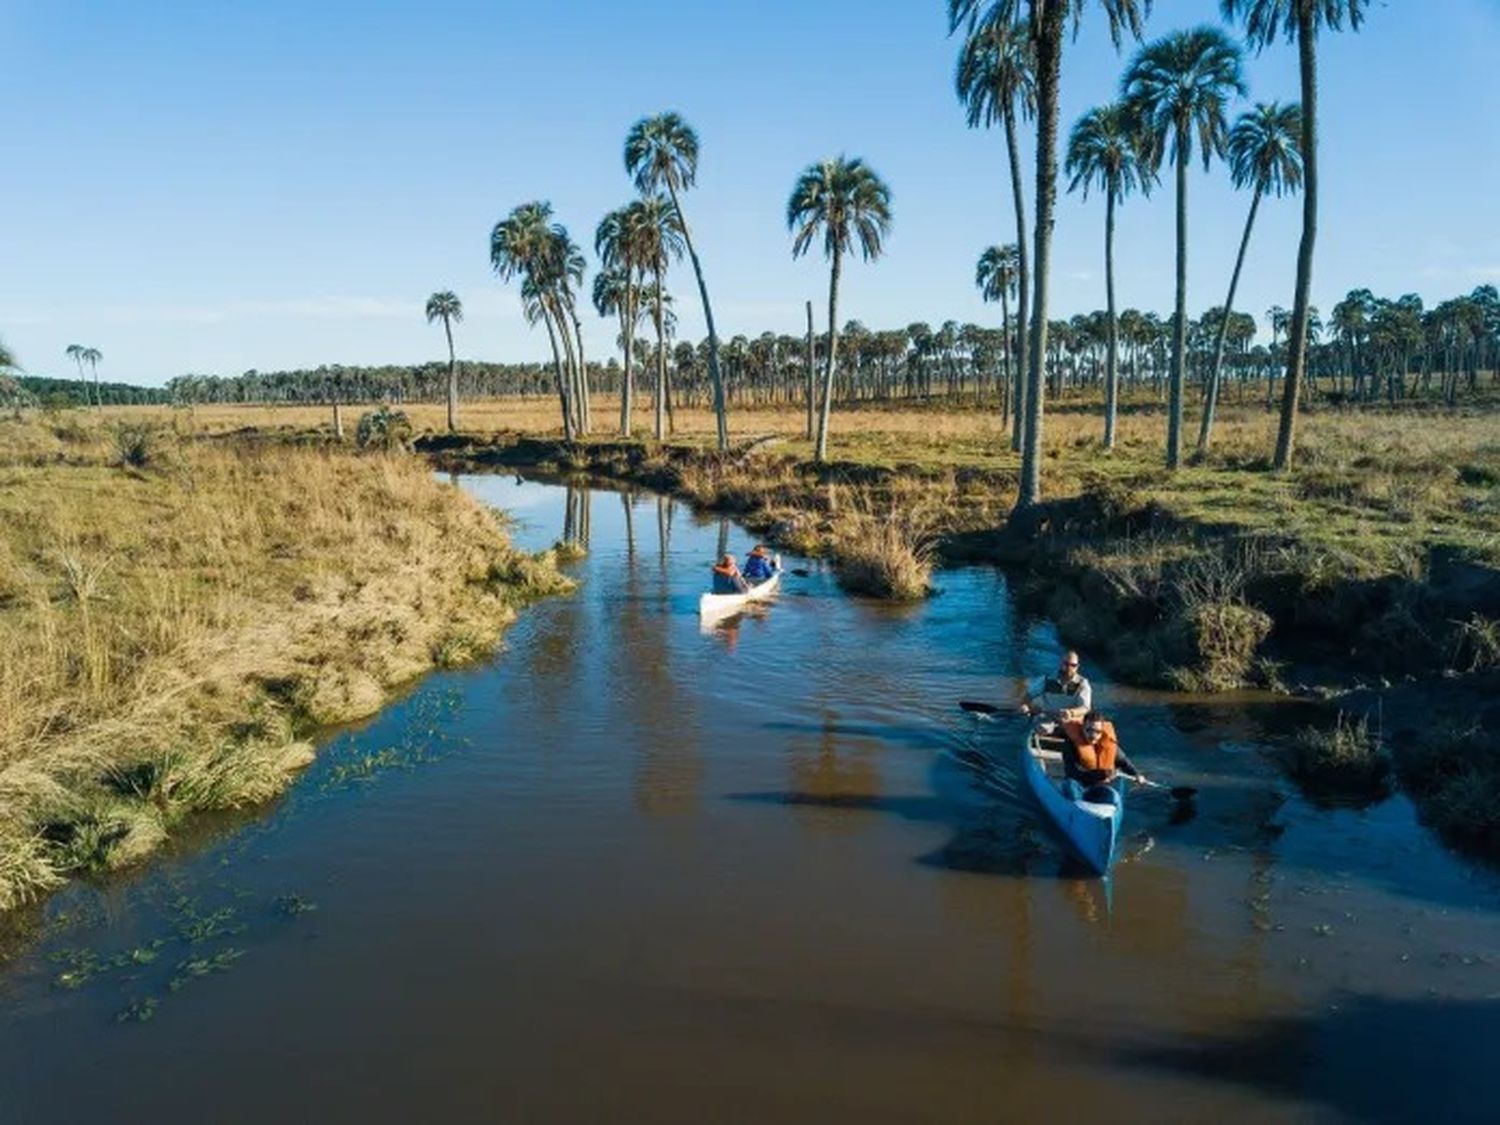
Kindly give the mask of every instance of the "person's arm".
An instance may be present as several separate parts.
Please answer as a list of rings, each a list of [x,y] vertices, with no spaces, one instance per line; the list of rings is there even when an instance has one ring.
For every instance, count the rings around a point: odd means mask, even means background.
[[[1117,746],[1115,757],[1115,765],[1117,772],[1138,780],[1144,779],[1144,775],[1130,760],[1123,750]]]
[[[1080,690],[1078,694],[1078,706],[1085,714],[1092,709],[1092,694],[1090,681],[1085,677],[1080,677],[1081,681]]]

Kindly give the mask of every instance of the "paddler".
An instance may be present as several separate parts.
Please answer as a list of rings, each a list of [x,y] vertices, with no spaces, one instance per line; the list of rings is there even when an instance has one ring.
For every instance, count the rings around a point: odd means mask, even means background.
[[[1140,782],[1146,782],[1145,775],[1138,770],[1120,747],[1114,726],[1101,712],[1090,710],[1081,721],[1069,720],[1060,724],[1069,742],[1063,753],[1066,777],[1083,789],[1111,783],[1121,774]]]
[[[734,555],[726,553],[713,568],[713,581],[712,592],[716,594],[733,594],[746,592],[749,587],[737,564]]]
[[[773,577],[776,571],[774,561],[764,545],[758,544],[749,552],[743,571],[743,578],[752,584],[757,584]]]
[[[1022,713],[1039,719],[1060,722],[1082,719],[1092,708],[1092,695],[1090,682],[1081,674],[1079,656],[1076,651],[1068,650],[1056,673],[1043,681],[1039,691],[1020,705]]]

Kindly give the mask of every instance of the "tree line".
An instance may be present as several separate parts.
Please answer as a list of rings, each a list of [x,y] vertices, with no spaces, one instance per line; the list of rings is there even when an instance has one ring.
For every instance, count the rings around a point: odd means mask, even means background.
[[[1308,370],[1310,391],[1323,401],[1350,403],[1440,398],[1449,403],[1500,376],[1500,293],[1489,284],[1426,309],[1418,294],[1384,299],[1358,288],[1333,307],[1326,321],[1315,306],[1310,311]],[[982,396],[1010,422],[1018,416],[1016,373],[1019,327],[1007,315],[1008,327],[996,328],[954,321],[873,330],[854,318],[840,325],[832,399],[835,404]],[[555,367],[538,363],[503,364],[458,359],[413,365],[330,366],[281,372],[250,371],[235,377],[180,375],[160,391],[103,384],[105,401],[167,401],[179,403],[358,404],[448,401],[451,373],[459,398],[556,395]],[[1188,386],[1205,398],[1216,368],[1240,401],[1274,403],[1286,365],[1289,311],[1276,305],[1259,316],[1215,306],[1187,324],[1185,356]],[[831,339],[826,329],[810,336],[768,332],[725,339],[719,349],[725,397],[730,406],[806,405],[810,380],[825,377]],[[622,396],[628,387],[648,386],[667,423],[675,406],[713,407],[708,340],[678,340],[670,317],[663,346],[635,344],[629,381],[619,357],[589,361],[587,383],[592,392]],[[1105,308],[1048,323],[1048,394],[1108,391],[1111,319]],[[1115,316],[1116,375],[1121,388],[1167,398],[1172,370],[1173,317],[1126,307]],[[68,388],[87,394],[86,385],[62,380],[22,380]],[[1271,341],[1254,343],[1262,328]]]

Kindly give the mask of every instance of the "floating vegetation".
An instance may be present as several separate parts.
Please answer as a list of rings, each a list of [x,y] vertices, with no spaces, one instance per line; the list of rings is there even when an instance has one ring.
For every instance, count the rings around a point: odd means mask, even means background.
[[[273,902],[273,908],[277,914],[290,919],[319,909],[318,904],[297,894],[288,894],[276,898]]]
[[[134,999],[116,1014],[114,1018],[116,1023],[142,1023],[151,1019],[154,1015],[159,1004],[158,998],[147,996]]]
[[[168,991],[176,992],[193,980],[226,971],[245,954],[243,949],[227,948],[210,956],[190,958],[177,963],[175,974],[167,983]]]
[[[195,944],[221,937],[235,936],[243,932],[246,927],[242,922],[235,922],[238,912],[236,908],[229,906],[222,907],[205,914],[199,912],[197,906],[190,901],[179,900],[174,906],[179,917],[175,930],[178,937],[190,944]]]
[[[330,762],[319,790],[326,792],[369,782],[386,773],[397,770],[409,770],[442,758],[456,746],[464,745],[467,741],[450,734],[451,720],[461,704],[461,692],[451,688],[444,690],[418,693],[405,704],[405,726],[394,744],[375,751],[351,752],[334,749],[324,755]]]
[[[55,988],[78,989],[96,977],[110,972],[154,962],[165,942],[159,938],[150,942],[106,956],[97,951],[89,949],[64,949],[51,954],[49,960],[62,967],[53,980]]]

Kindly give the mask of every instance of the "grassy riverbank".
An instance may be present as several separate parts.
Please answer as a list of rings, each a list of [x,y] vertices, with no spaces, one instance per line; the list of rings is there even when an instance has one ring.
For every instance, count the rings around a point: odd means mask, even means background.
[[[380,707],[392,689],[435,666],[460,663],[487,654],[520,602],[566,585],[551,563],[512,550],[495,515],[435,478],[419,458],[363,456],[338,448],[187,440],[166,426],[142,428],[68,412],[52,418],[0,422],[0,726],[0,911],[28,901],[72,875],[120,867],[151,852],[193,811],[249,806],[277,794],[312,756],[308,736],[320,726],[365,717]]]

